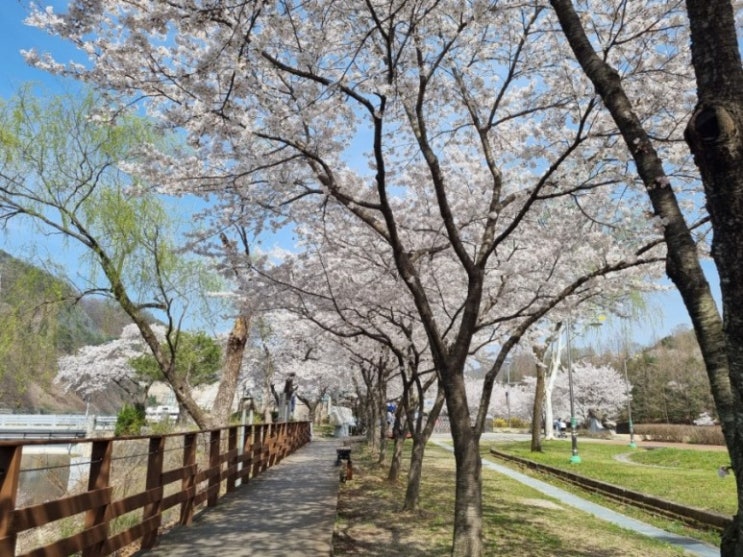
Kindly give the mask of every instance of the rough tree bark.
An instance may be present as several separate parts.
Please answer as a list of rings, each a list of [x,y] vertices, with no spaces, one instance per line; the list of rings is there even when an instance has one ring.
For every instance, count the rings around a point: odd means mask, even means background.
[[[422,476],[423,460],[425,453],[426,444],[429,440],[444,404],[444,395],[442,390],[438,389],[434,403],[427,415],[425,426],[419,428],[420,424],[416,424],[416,429],[413,433],[413,445],[411,453],[404,504],[403,505],[403,510],[418,510],[420,506],[420,485]]]
[[[482,503],[482,486],[481,475],[482,465],[479,449],[480,434],[470,423],[470,416],[467,405],[463,374],[454,374],[444,379],[444,388],[448,390],[447,397],[447,405],[450,421],[456,466],[454,533],[452,552],[452,557],[484,556],[482,532],[483,526]],[[454,385],[446,385],[447,380]]]
[[[546,377],[544,358],[548,346],[546,345],[534,346],[534,352],[537,378],[532,416],[531,437],[531,452],[542,452],[542,435],[541,435],[543,419],[543,411],[546,389],[545,383]]]
[[[727,413],[723,421],[723,427],[736,479],[738,498],[738,511],[732,524],[724,533],[721,544],[721,556],[743,557],[743,429],[743,405],[741,401],[743,390],[743,72],[733,9],[731,1],[687,0],[686,4],[690,24],[692,61],[697,83],[697,105],[687,126],[685,136],[701,176],[713,230],[712,255],[719,272],[723,310],[723,328],[729,368],[729,376],[734,392],[732,413]]]
[[[247,316],[241,315],[236,318],[229,335],[226,347],[225,358],[220,381],[212,412],[212,422],[217,425],[224,425],[228,423],[233,401],[235,396],[249,331],[249,320]]]
[[[743,124],[743,80],[732,6],[729,1],[687,0],[692,39],[692,59],[698,82],[698,104],[686,130],[686,137],[701,173],[713,230],[713,254],[721,279],[724,323],[720,316],[703,273],[693,239],[656,151],[622,86],[619,74],[594,51],[570,0],[550,0],[563,31],[579,63],[598,91],[632,154],[654,210],[665,221],[664,235],[667,246],[666,272],[680,292],[691,319],[701,350],[738,485],[738,512],[732,526],[724,534],[721,547],[722,557],[743,557],[743,532],[741,528],[741,481],[743,477],[743,446],[740,428],[736,424],[743,423],[743,407],[740,396],[743,379],[743,229],[743,155],[740,130]]]

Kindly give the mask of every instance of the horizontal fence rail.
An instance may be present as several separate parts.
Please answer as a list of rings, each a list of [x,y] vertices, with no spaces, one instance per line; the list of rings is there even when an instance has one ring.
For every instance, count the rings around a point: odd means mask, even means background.
[[[542,464],[526,459],[507,454],[491,448],[490,453],[494,456],[503,460],[513,462],[539,472],[553,476],[584,489],[660,516],[677,520],[691,527],[722,532],[732,522],[732,517],[700,509],[685,506],[659,498],[647,495],[597,480],[589,478],[550,466]]]
[[[85,557],[102,557],[134,544],[146,549],[153,547],[159,532],[165,527],[190,524],[196,510],[217,505],[219,498],[277,463],[310,440],[309,422],[237,426],[201,431],[137,437],[0,441],[0,555],[4,557],[64,557],[75,553]],[[62,495],[39,502],[23,503],[30,495],[21,491],[24,475],[33,477],[34,486],[43,479],[51,486],[67,485]],[[59,463],[59,451],[40,456],[39,449],[65,447],[70,461]],[[32,454],[24,456],[24,448],[35,448]]]

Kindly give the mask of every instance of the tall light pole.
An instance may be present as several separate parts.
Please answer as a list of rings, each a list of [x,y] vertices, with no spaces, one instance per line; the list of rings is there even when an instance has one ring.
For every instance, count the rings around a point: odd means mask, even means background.
[[[627,365],[627,358],[625,358],[623,362],[623,366],[626,386],[627,400],[628,420],[630,439],[629,448],[636,448],[637,446],[634,440],[634,432],[632,416],[631,403],[631,388],[630,384],[628,380]]]
[[[507,427],[511,428],[511,417],[510,392],[510,374],[512,363],[511,361],[507,361],[506,363],[508,367],[506,368],[507,374],[507,381],[505,394],[506,398],[507,411],[508,425]]]
[[[569,462],[574,464],[581,463],[581,458],[578,453],[577,434],[577,423],[574,408],[574,392],[572,366],[571,341],[571,322],[569,314],[567,320],[567,337],[566,341],[568,374],[569,386],[570,410],[571,440],[572,454]]]

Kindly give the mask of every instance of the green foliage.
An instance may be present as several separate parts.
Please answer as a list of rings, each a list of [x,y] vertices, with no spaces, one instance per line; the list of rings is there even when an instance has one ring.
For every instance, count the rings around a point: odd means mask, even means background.
[[[117,415],[117,420],[115,428],[115,436],[139,435],[142,429],[146,424],[146,416],[144,406],[140,404],[125,404]]]
[[[691,424],[703,411],[715,416],[715,408],[704,364],[693,332],[681,330],[666,338],[627,361],[627,370],[629,381],[632,386],[632,408],[634,423],[668,423]]]
[[[51,232],[83,250],[83,259],[89,262],[88,282],[97,293],[107,292],[120,303],[128,297],[127,312],[140,311],[144,308],[172,312],[207,304],[199,295],[205,283],[213,280],[199,260],[189,256],[176,245],[180,223],[174,218],[175,212],[168,210],[164,197],[156,194],[138,176],[120,171],[122,163],[137,164],[149,147],[165,146],[171,139],[149,121],[134,114],[118,111],[114,118],[103,100],[92,93],[82,96],[35,96],[27,86],[10,100],[0,103],[0,126],[4,131],[5,158],[0,161],[0,220],[19,219],[45,233]]]
[[[0,105],[0,224],[16,221],[30,229],[53,235],[83,251],[82,259],[90,264],[75,270],[91,294],[110,296],[130,318],[126,321],[152,322],[151,310],[160,321],[171,323],[183,321],[187,311],[192,319],[196,309],[203,317],[210,314],[204,292],[217,289],[217,281],[196,256],[191,257],[175,243],[182,236],[175,212],[168,210],[166,200],[138,177],[122,170],[123,163],[137,164],[150,147],[159,147],[176,140],[164,134],[151,122],[132,113],[117,110],[115,118],[102,98],[92,93],[81,95],[35,95],[29,86]],[[90,326],[84,315],[72,313],[52,319],[36,305],[28,306],[26,291],[12,297],[20,312],[3,312],[8,331],[5,338],[0,339],[0,357],[3,345],[29,358],[44,359],[31,365],[7,364],[0,375],[15,377],[32,368],[46,374],[55,371],[57,350],[73,351]],[[200,382],[215,375],[205,362],[189,363],[185,360],[177,364]],[[59,301],[73,291],[70,287],[49,283],[58,290],[52,298]],[[27,330],[28,346],[19,342],[18,335]],[[84,344],[95,344],[105,339],[85,338]],[[105,331],[107,335],[116,336],[121,329]],[[75,292],[69,299],[81,297]]]
[[[494,418],[492,425],[494,429],[514,428],[519,429],[525,429],[530,427],[530,423],[525,420],[518,418],[514,417],[509,420],[504,418]]]
[[[174,431],[174,423],[169,420],[164,420],[159,422],[153,422],[148,424],[149,430],[148,434],[153,435],[163,435],[175,432]]]
[[[220,345],[212,338],[203,332],[190,333],[182,331],[178,334],[175,367],[176,374],[193,386],[212,383],[218,380],[222,357]],[[130,364],[134,369],[139,379],[149,383],[163,379],[161,371],[155,359],[152,354],[148,353],[130,360]]]
[[[30,379],[44,386],[54,375],[59,354],[70,354],[81,346],[98,344],[107,340],[107,336],[101,332],[86,311],[87,307],[75,303],[78,294],[69,284],[44,270],[12,257],[0,250],[0,320],[3,325],[0,329],[0,406],[23,407],[25,394]]]
[[[578,465],[570,464],[571,446],[568,441],[543,441],[543,453],[530,452],[530,442],[499,443],[492,445],[494,449],[612,484],[686,505],[732,515],[736,508],[736,494],[730,483],[719,478],[717,472],[719,466],[729,464],[727,452],[715,450],[665,448],[653,448],[653,450],[629,449],[624,441],[620,444],[609,444],[602,442],[579,441],[578,448],[583,461]]]

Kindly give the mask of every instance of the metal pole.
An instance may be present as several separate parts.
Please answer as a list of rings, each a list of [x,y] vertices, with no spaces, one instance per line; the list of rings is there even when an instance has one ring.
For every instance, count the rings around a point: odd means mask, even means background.
[[[630,435],[630,439],[629,448],[636,448],[637,446],[634,440],[634,432],[632,416],[631,405],[631,388],[630,384],[628,380],[627,363],[626,357],[623,362],[623,366],[625,378],[627,396],[628,396],[627,402],[629,429]]]
[[[578,453],[577,434],[577,422],[574,409],[574,394],[572,368],[571,339],[571,324],[570,317],[568,314],[567,323],[567,352],[568,372],[569,388],[570,408],[571,420],[570,418],[571,432],[571,438],[572,454],[569,462],[576,464],[582,461]]]
[[[507,408],[508,427],[510,428],[511,426],[511,412],[510,403],[509,392],[507,389],[505,393],[506,398]]]

